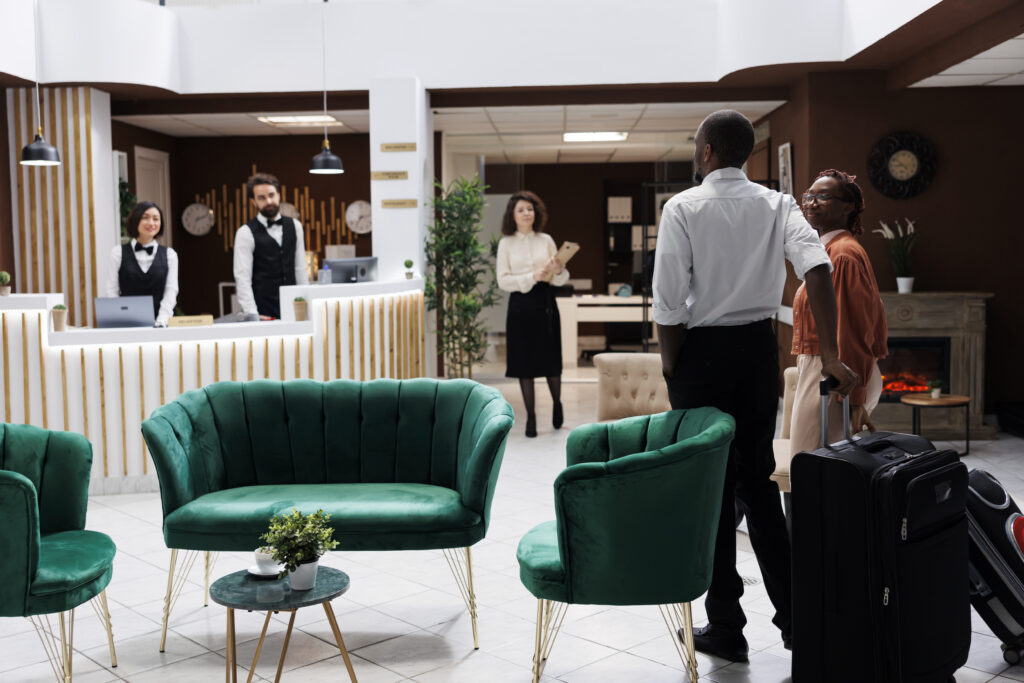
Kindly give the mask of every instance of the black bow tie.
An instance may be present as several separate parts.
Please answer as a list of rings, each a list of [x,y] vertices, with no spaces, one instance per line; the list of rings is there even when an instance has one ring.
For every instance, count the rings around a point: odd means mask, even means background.
[[[275,225],[283,225],[283,218],[280,217],[275,220],[267,219],[267,227],[269,228]]]
[[[153,245],[148,246],[144,246],[136,241],[134,248],[135,252],[144,251],[149,255],[153,255],[154,247]]]

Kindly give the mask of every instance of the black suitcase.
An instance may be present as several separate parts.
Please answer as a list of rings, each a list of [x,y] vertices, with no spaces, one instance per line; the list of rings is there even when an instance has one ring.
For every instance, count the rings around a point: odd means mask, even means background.
[[[880,431],[855,440],[849,435],[849,409],[847,403],[844,418],[846,441],[795,455],[791,464],[792,498],[793,646],[792,676],[794,683],[852,682],[863,683],[946,683],[967,660],[970,646],[971,628],[968,588],[968,544],[965,508],[968,475],[956,452],[936,449],[923,437]],[[826,441],[828,381],[822,381],[822,441]]]
[[[1024,521],[1019,508],[1002,486],[990,473],[975,469],[970,471],[967,510],[970,538],[969,563],[971,604],[1002,642],[1004,659],[1011,664],[1019,664],[1024,646],[1024,536]]]

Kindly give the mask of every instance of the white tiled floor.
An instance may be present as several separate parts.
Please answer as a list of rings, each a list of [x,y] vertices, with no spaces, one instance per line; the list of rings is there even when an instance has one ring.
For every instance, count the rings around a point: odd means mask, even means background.
[[[404,681],[488,683],[529,681],[536,602],[519,583],[515,549],[520,535],[536,524],[553,518],[552,481],[564,466],[564,444],[571,427],[593,420],[597,408],[594,369],[581,369],[565,375],[562,386],[567,425],[557,432],[550,428],[551,401],[544,385],[537,383],[539,438],[525,439],[518,385],[492,373],[477,378],[500,388],[517,411],[517,423],[508,444],[493,505],[489,537],[473,548],[481,648],[474,653],[468,615],[440,552],[374,553],[333,553],[324,562],[350,573],[353,588],[333,603],[361,683]],[[96,497],[90,501],[87,527],[111,534],[118,547],[113,581],[108,588],[119,666],[110,670],[103,630],[91,609],[82,606],[75,627],[74,679],[80,683],[222,680],[225,667],[225,610],[214,604],[202,607],[201,572],[198,562],[173,612],[166,653],[158,653],[161,610],[169,552],[162,546],[160,495],[154,494]],[[656,607],[572,606],[548,662],[544,680],[573,683],[686,681],[682,666]],[[775,683],[789,680],[789,656],[770,620],[771,609],[760,581],[749,588],[743,600],[750,622],[745,632],[752,649],[750,664],[741,665],[699,655],[700,679],[719,683],[749,681]],[[306,608],[298,613],[282,680],[307,682],[348,680],[322,609]],[[0,619],[0,681],[53,681],[43,648],[27,619]],[[1024,441],[1001,434],[998,441],[974,442],[966,464],[991,470],[1019,500],[1024,501]],[[1003,662],[998,641],[976,615],[969,664],[957,674],[958,682],[1024,681],[1024,667],[1009,667]],[[287,619],[276,617],[256,671],[256,680],[273,679]],[[261,614],[237,613],[239,661],[250,662],[263,618]],[[249,554],[222,554],[213,572],[215,577],[249,566]],[[740,564],[743,576],[760,578],[745,536],[739,534]],[[702,600],[693,604],[696,624],[704,618]]]

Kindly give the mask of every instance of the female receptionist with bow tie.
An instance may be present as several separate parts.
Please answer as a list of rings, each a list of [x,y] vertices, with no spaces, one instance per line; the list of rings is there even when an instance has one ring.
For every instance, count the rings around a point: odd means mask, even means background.
[[[173,314],[178,291],[178,257],[173,249],[158,244],[154,239],[162,233],[164,223],[162,211],[155,203],[142,201],[138,203],[131,212],[126,221],[127,231],[132,238],[129,243],[115,246],[111,253],[111,264],[108,274],[105,294],[110,297],[125,296],[152,296],[156,326],[164,327]]]

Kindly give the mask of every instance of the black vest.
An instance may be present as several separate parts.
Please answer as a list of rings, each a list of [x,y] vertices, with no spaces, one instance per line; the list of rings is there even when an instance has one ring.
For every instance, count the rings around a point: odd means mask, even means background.
[[[254,237],[252,288],[259,312],[276,318],[280,318],[279,287],[295,284],[295,251],[296,247],[295,222],[290,218],[282,216],[282,244],[278,245],[262,222],[255,218],[247,223]]]
[[[154,306],[154,317],[158,316],[161,301],[163,297],[168,271],[167,249],[153,243],[156,248],[155,257],[148,271],[142,271],[135,256],[135,252],[132,243],[123,244],[121,263],[118,273],[120,296],[152,296]]]

